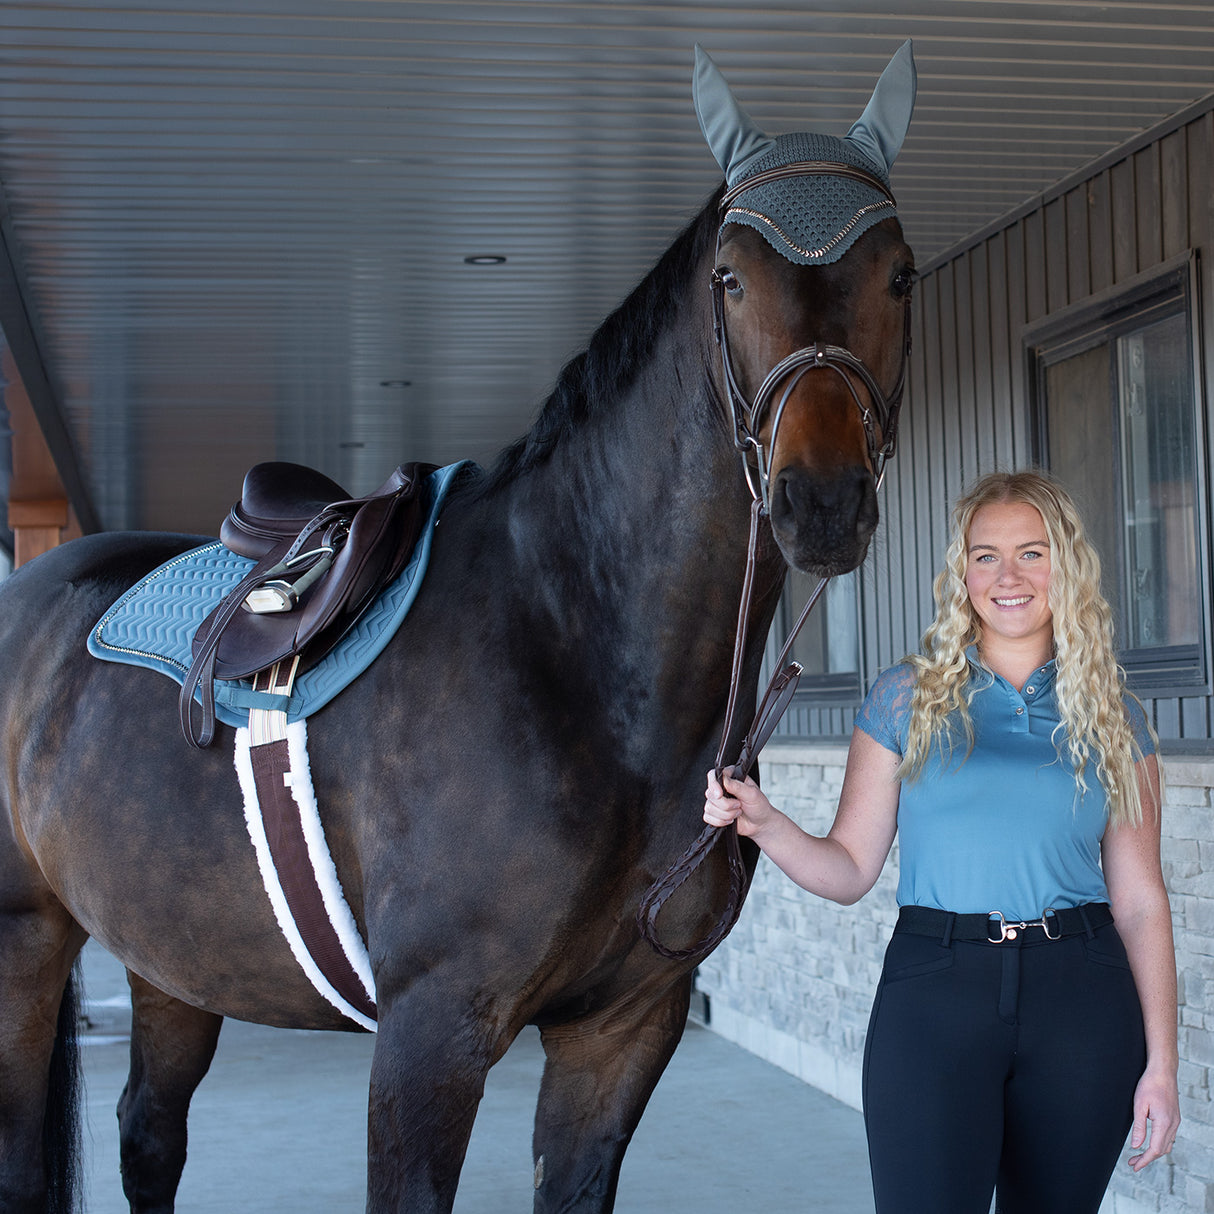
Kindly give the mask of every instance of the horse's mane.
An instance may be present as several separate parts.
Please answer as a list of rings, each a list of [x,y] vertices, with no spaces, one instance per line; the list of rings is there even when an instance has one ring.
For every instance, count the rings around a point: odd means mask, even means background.
[[[652,355],[659,337],[678,313],[679,304],[686,299],[691,280],[716,234],[720,187],[702,210],[684,229],[644,278],[591,336],[588,347],[565,365],[530,431],[503,451],[494,466],[476,488],[481,492],[488,493],[544,462],[561,441],[587,419],[592,409],[605,400],[623,394]]]

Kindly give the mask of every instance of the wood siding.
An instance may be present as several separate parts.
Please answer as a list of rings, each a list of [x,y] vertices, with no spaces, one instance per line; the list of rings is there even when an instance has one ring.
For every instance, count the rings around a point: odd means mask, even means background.
[[[863,684],[915,647],[932,613],[931,582],[943,559],[949,504],[963,486],[985,472],[1028,465],[1033,459],[1025,328],[1193,251],[1197,254],[1198,394],[1204,423],[1200,489],[1209,498],[1214,373],[1214,97],[1091,165],[1090,170],[1062,183],[926,269],[915,299],[913,362],[899,450],[882,493],[883,524],[861,578]],[[1214,749],[1211,696],[1150,699],[1146,704],[1166,749]],[[847,736],[857,707],[815,707],[810,694],[801,694],[780,732],[799,737]],[[1208,528],[1198,538],[1208,556],[1211,544]]]

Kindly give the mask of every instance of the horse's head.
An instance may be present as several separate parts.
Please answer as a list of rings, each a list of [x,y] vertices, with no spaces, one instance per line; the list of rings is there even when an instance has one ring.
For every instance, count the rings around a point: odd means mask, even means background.
[[[882,464],[892,450],[905,366],[908,306],[914,278],[913,261],[896,220],[888,220],[864,233],[840,261],[824,266],[797,266],[778,255],[750,227],[727,227],[717,259],[732,377],[737,394],[750,406],[749,436],[741,437],[752,487],[765,496],[775,538],[792,566],[824,576],[847,572],[861,563],[878,520],[876,488]]]
[[[697,47],[696,106],[707,141],[727,174],[713,280],[715,330],[722,357],[722,392],[731,405],[735,441],[742,452],[751,489],[767,506],[776,540],[792,565],[824,576],[847,572],[862,562],[877,521],[876,489],[884,461],[892,453],[909,349],[909,301],[915,273],[889,188],[889,171],[908,127],[916,86],[909,42],[891,60],[861,118],[844,138],[806,133],[770,138],[741,110],[712,61]]]

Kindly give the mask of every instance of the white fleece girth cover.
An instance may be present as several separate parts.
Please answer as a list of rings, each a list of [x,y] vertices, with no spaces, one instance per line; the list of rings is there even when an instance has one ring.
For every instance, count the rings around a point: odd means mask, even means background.
[[[298,807],[310,859],[328,916],[346,955],[373,1003],[376,996],[369,957],[355,920],[346,901],[324,835],[311,780],[307,746],[306,724],[302,719],[285,727],[290,759],[292,797]],[[318,992],[344,1016],[373,1032],[377,1023],[353,1007],[331,986],[311,956],[293,918],[272,859],[255,786],[250,751],[251,739],[248,727],[236,729],[235,765],[243,795],[246,825],[255,851],[261,875],[278,923],[295,957]]]

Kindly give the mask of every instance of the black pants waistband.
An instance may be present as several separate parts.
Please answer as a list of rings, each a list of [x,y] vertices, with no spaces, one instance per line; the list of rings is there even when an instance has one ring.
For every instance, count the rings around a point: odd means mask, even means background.
[[[905,906],[900,909],[895,931],[940,938],[945,945],[953,941],[1000,943],[1005,940],[1013,941],[1021,937],[1033,940],[1056,939],[1082,934],[1091,935],[1095,930],[1113,922],[1112,910],[1107,903],[1087,903],[1071,908],[1046,909],[1040,919],[1026,922],[1010,919],[1001,912],[958,914],[924,906]]]

